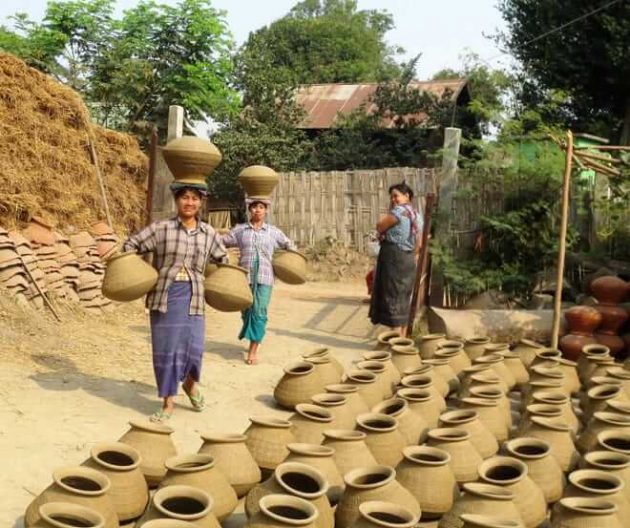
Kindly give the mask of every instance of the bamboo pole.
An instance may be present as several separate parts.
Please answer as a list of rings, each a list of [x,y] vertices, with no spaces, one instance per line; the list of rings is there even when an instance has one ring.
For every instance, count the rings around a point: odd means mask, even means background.
[[[30,269],[26,264],[21,254],[18,251],[18,257],[28,276],[46,305],[50,310],[59,323],[63,321],[60,316],[40,287],[33,275]]]
[[[108,226],[112,229],[112,222],[108,204],[105,186],[102,174],[99,166],[98,159],[92,136],[90,132],[88,132],[88,142],[92,163],[94,164],[99,185],[103,202],[104,209]]]
[[[152,220],[153,198],[155,183],[155,178],[157,163],[157,147],[158,139],[157,128],[153,127],[150,140],[149,159],[149,168],[147,189],[146,210],[146,225],[150,224]]]
[[[428,261],[429,252],[428,251],[428,244],[431,226],[432,213],[435,200],[435,193],[428,193],[426,197],[424,226],[423,227],[421,248],[416,267],[416,274],[407,327],[407,335],[410,336],[413,330],[416,315],[419,305],[424,302],[426,295],[426,285]]]
[[[566,248],[566,238],[568,223],[568,214],[570,194],[570,188],[573,154],[573,135],[571,131],[567,131],[566,158],[563,182],[561,216],[561,222],[559,240],[556,285],[551,342],[551,347],[557,350],[559,336],[562,298],[564,271]]]

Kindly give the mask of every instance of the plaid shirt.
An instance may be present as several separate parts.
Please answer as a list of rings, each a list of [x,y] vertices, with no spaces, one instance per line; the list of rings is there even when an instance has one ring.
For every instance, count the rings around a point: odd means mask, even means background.
[[[246,269],[250,272],[257,254],[259,255],[259,263],[257,280],[258,284],[267,285],[274,285],[274,276],[272,262],[273,253],[276,248],[287,249],[296,249],[292,241],[280,230],[274,226],[264,223],[260,230],[255,230],[249,222],[245,224],[239,224],[232,229],[229,234],[223,236],[222,240],[225,247],[238,247],[240,251],[240,266]],[[251,274],[248,279],[252,282]]]
[[[154,222],[126,240],[123,246],[124,251],[134,250],[138,253],[154,253],[153,265],[158,271],[158,281],[155,288],[147,294],[146,305],[148,309],[166,313],[169,287],[182,267],[186,268],[191,279],[192,297],[189,311],[189,315],[202,315],[204,311],[204,270],[209,259],[220,262],[226,261],[226,251],[218,235],[206,222],[199,221],[196,229],[187,231],[179,218],[172,219]]]

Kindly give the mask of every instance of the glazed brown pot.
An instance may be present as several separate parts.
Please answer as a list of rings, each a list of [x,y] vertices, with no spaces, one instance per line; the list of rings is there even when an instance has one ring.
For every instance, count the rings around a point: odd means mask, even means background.
[[[413,495],[396,480],[396,471],[391,467],[378,465],[360,468],[347,473],[344,478],[346,485],[346,489],[335,512],[335,528],[350,528],[359,518],[359,506],[363,503],[374,500],[387,501],[405,507],[415,515],[420,516],[421,510],[417,501]]]
[[[450,466],[451,457],[446,451],[426,446],[410,446],[403,449],[404,458],[396,468],[397,479],[406,489],[410,491],[419,503],[424,519],[438,518],[451,509],[455,499],[460,495],[454,473]]]
[[[618,304],[624,301],[627,294],[628,288],[627,283],[618,277],[610,275],[599,277],[592,281],[591,288],[593,295],[600,303],[611,304]]]
[[[202,434],[203,444],[199,450],[198,454],[207,454],[213,457],[215,465],[226,478],[234,490],[238,497],[242,497],[261,480],[261,472],[246,444],[247,436],[240,434],[226,434],[222,435]]]
[[[560,341],[559,345],[565,358],[575,361],[578,359],[584,346],[597,343],[593,337],[595,331],[602,321],[602,317],[599,311],[592,307],[586,306],[574,306],[564,313],[569,329],[568,333]]]
[[[118,440],[137,450],[140,454],[141,460],[140,469],[147,483],[150,488],[157,487],[167,472],[164,464],[166,460],[177,454],[175,446],[171,436],[175,429],[166,425],[140,420],[133,420],[128,423],[132,427]]]
[[[213,457],[208,454],[196,454],[192,455],[181,455],[168,459],[165,463],[167,470],[165,477],[160,484],[160,488],[177,485],[191,486],[204,491],[213,499],[212,513],[221,521],[228,517],[234,510],[238,502],[237,495],[225,476],[215,465]]]

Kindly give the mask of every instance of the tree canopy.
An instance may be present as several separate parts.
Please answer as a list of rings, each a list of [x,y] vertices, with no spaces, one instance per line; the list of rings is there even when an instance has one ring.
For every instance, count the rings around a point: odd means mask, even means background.
[[[500,40],[521,64],[524,71],[521,100],[526,107],[535,107],[548,98],[562,96],[563,102],[559,111],[547,117],[563,120],[566,125],[601,134],[625,144],[630,143],[630,62],[628,58],[630,38],[630,3],[626,1],[617,2],[589,16],[598,6],[590,0],[500,0],[499,8],[507,24],[508,31],[500,36]],[[561,26],[579,18],[577,22],[567,26]]]

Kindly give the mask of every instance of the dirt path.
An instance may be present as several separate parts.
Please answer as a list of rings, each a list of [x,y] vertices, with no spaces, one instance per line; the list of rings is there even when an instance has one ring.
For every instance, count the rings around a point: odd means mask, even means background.
[[[80,464],[87,456],[91,446],[100,441],[116,440],[126,431],[128,420],[151,414],[158,406],[151,367],[147,317],[141,303],[119,307],[116,312],[100,318],[76,317],[59,326],[43,318],[0,312],[0,404],[0,458],[2,465],[0,484],[0,526],[22,528],[21,517],[27,505],[50,481],[52,470],[59,466]],[[203,381],[209,408],[202,414],[191,412],[183,397],[171,422],[176,430],[174,438],[180,452],[195,452],[201,444],[199,434],[204,431],[240,432],[247,427],[249,415],[264,413],[287,414],[273,406],[271,393],[284,365],[304,352],[322,346],[330,347],[343,364],[348,365],[371,346],[372,328],[367,319],[367,306],[360,303],[365,287],[358,283],[311,283],[301,287],[277,286],[271,303],[268,336],[261,350],[262,363],[255,367],[244,365],[242,358],[243,344],[236,339],[240,325],[240,315],[210,311],[207,315],[207,336]]]

